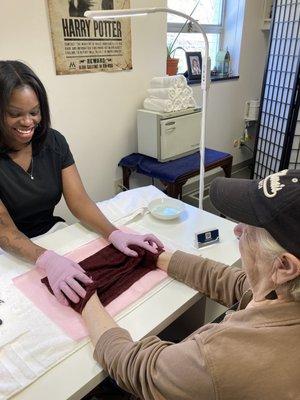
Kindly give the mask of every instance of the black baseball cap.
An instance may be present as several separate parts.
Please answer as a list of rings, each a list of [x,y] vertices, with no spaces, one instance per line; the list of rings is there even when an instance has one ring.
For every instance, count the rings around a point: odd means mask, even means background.
[[[253,180],[247,179],[223,178],[216,178],[212,183],[210,187],[210,198],[214,206],[223,214],[239,222],[266,229],[279,244],[285,249],[300,259],[300,170],[284,170],[268,176],[264,179]]]

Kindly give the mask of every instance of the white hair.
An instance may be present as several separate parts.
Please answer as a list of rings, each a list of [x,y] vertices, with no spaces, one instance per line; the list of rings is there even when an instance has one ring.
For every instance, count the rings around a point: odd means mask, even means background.
[[[248,225],[246,229],[249,236],[249,244],[251,248],[255,242],[255,250],[259,254],[261,258],[265,260],[266,262],[273,263],[277,257],[279,257],[284,253],[291,253],[282,247],[265,229],[251,226]],[[296,301],[300,301],[300,276],[297,277],[286,284],[289,295]]]

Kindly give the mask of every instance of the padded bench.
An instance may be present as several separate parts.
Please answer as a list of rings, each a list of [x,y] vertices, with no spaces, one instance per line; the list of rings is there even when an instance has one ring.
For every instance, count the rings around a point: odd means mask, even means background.
[[[156,159],[139,153],[133,153],[122,158],[118,165],[122,167],[123,177],[123,186],[129,190],[129,180],[130,176],[133,171],[153,178],[159,179],[166,188],[166,194],[171,197],[182,199],[182,187],[187,181],[189,179],[198,175],[200,170],[200,156],[198,152],[173,160],[165,162],[160,162]],[[231,177],[232,162],[233,158],[231,154],[222,152],[207,148],[205,148],[205,172],[218,167],[222,168],[226,177]]]

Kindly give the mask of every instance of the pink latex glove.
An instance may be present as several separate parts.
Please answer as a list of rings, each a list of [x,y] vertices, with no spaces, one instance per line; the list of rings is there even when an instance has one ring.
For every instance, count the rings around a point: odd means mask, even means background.
[[[83,298],[85,297],[86,293],[85,289],[77,282],[80,281],[86,284],[92,283],[92,280],[86,275],[84,270],[76,263],[64,257],[59,255],[53,251],[47,249],[37,260],[35,265],[46,272],[50,285],[55,296],[60,303],[67,306],[69,304],[66,297],[74,303],[78,303],[80,299],[79,296]]]
[[[143,235],[127,233],[120,230],[114,230],[110,235],[108,239],[115,247],[126,255],[135,257],[139,255],[133,250],[132,250],[127,246],[132,245],[136,245],[149,251],[155,254],[157,253],[157,248],[163,249],[164,247],[163,243],[157,238],[152,234],[145,234]]]

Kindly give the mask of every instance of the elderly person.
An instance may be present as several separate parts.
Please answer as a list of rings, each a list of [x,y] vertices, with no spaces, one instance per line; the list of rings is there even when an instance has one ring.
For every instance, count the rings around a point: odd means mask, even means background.
[[[220,212],[242,222],[235,231],[238,236],[243,269],[233,268],[211,260],[177,251],[173,254],[162,253],[158,260],[158,267],[168,272],[170,276],[198,290],[211,298],[229,307],[238,302],[237,311],[228,313],[222,323],[205,325],[180,344],[162,341],[153,335],[134,343],[128,331],[119,328],[94,295],[83,310],[83,316],[89,329],[92,341],[95,345],[95,358],[124,389],[142,399],[202,400],[241,400],[300,399],[300,347],[299,343],[300,331],[300,170],[286,170],[259,181],[219,178],[212,183],[210,195],[212,202]]]

